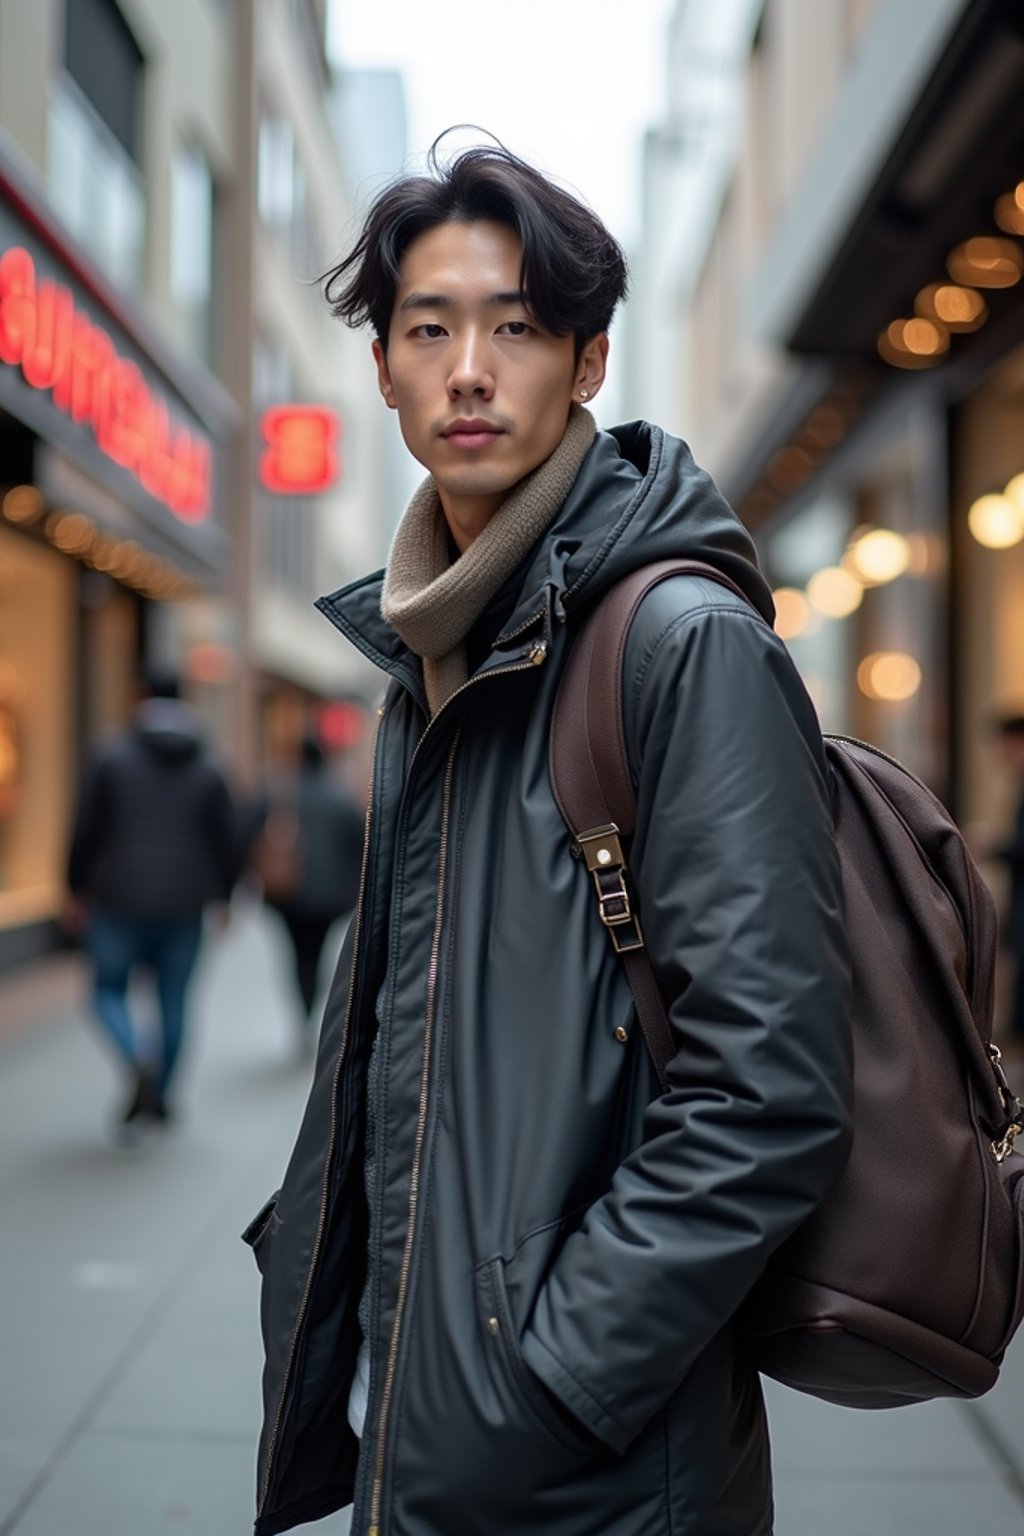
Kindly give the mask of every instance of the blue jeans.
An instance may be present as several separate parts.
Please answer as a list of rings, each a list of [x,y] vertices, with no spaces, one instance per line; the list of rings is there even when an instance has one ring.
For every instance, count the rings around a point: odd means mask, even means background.
[[[119,1054],[134,1069],[141,1064],[136,1032],[127,1004],[127,989],[132,968],[142,963],[153,972],[160,1010],[162,1054],[158,1072],[162,1092],[166,1092],[177,1062],[184,1034],[186,990],[198,955],[202,931],[201,916],[177,921],[129,918],[98,908],[91,915],[86,942],[94,967],[94,1004],[100,1020]]]

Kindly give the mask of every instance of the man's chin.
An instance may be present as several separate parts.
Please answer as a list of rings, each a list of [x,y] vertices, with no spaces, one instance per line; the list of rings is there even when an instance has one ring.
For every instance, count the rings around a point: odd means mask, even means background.
[[[523,477],[507,470],[502,472],[494,470],[488,473],[478,469],[475,473],[468,471],[464,474],[444,474],[443,477],[434,476],[441,489],[451,495],[462,498],[473,498],[503,496]]]

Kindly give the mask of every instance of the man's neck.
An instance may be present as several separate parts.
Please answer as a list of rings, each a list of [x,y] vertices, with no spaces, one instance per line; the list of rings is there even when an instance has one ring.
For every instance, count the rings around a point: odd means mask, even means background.
[[[509,494],[505,491],[491,496],[469,497],[451,497],[439,489],[439,498],[448,529],[460,555],[464,553],[486,528]]]

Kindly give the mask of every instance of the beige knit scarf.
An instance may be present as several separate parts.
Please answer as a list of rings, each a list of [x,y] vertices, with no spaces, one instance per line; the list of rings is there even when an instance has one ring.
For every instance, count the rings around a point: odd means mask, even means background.
[[[433,477],[428,477],[415,493],[399,525],[390,552],[381,601],[382,614],[413,652],[423,658],[425,686],[432,717],[468,678],[464,639],[489,602],[552,522],[572,486],[595,436],[596,426],[590,413],[573,403],[565,433],[551,456],[515,487],[481,533],[461,556],[451,563],[445,520]]]

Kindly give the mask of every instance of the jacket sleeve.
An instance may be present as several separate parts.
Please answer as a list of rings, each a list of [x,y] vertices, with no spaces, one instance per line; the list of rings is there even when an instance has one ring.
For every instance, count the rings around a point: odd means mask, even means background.
[[[563,1405],[611,1447],[621,1452],[669,1398],[701,1351],[733,1316],[776,1247],[809,1215],[842,1170],[849,1150],[852,1074],[848,1013],[848,960],[841,914],[841,887],[820,739],[813,710],[784,648],[767,626],[732,599],[681,609],[670,580],[645,598],[627,648],[623,716],[636,772],[638,820],[631,859],[647,946],[669,1014],[677,1051],[669,1069],[670,1086],[646,1111],[644,1137],[560,1253],[535,1306],[521,1346],[526,1363]]]

